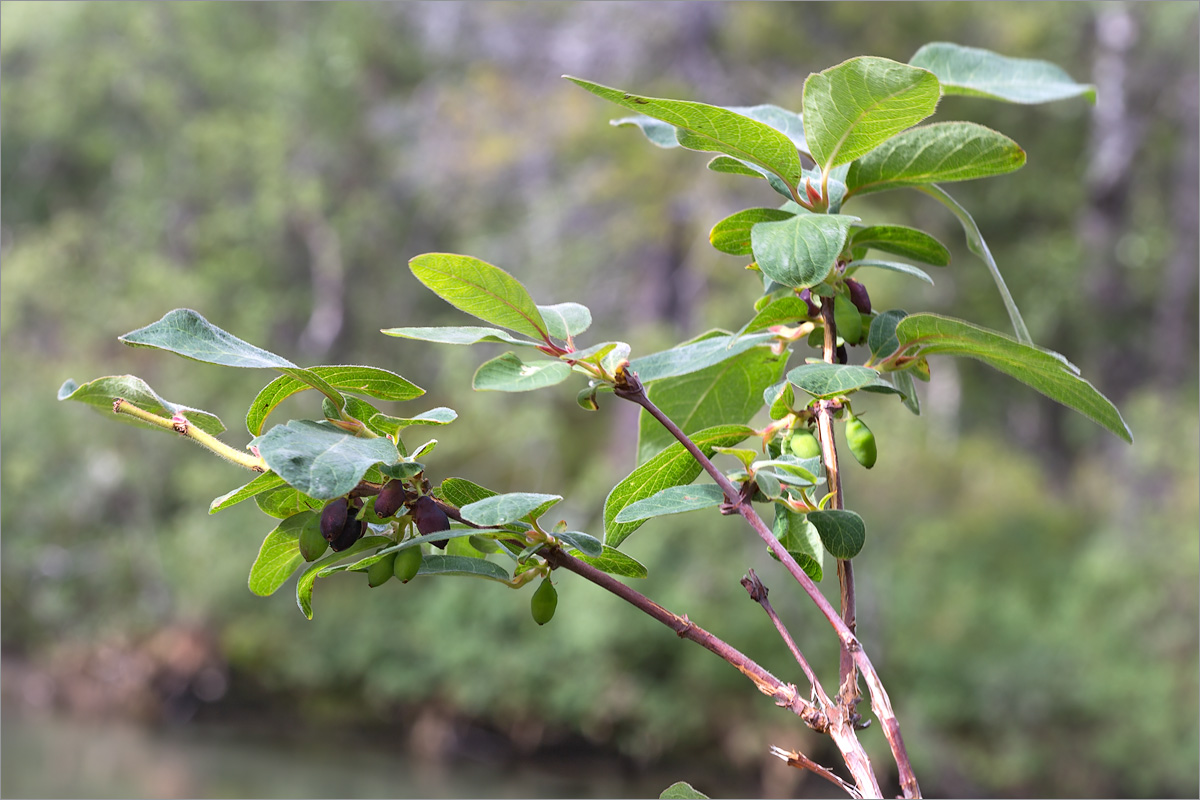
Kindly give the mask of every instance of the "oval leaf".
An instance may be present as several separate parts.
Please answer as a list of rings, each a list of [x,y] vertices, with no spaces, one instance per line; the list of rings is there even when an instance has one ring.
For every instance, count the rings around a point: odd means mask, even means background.
[[[511,575],[501,566],[486,559],[452,555],[429,554],[424,556],[417,575],[453,575],[485,578],[508,584],[511,580]]]
[[[252,368],[271,368],[278,369],[293,368],[297,366],[286,359],[250,344],[209,323],[202,315],[192,309],[174,309],[156,322],[121,336],[119,340],[131,346],[162,349],[190,359],[219,365]]]
[[[305,562],[298,548],[298,539],[303,528],[308,525],[319,525],[319,515],[309,511],[285,519],[264,539],[257,557],[252,566],[248,580],[249,589],[257,596],[270,596]]]
[[[502,343],[533,347],[539,346],[539,342],[516,337],[500,329],[477,326],[446,326],[444,327],[399,327],[380,330],[386,335],[436,343],[467,345],[484,342],[493,343]]]
[[[570,377],[572,371],[570,366],[564,362],[547,360],[530,363],[524,362],[513,353],[509,352],[482,364],[474,374],[472,385],[476,391],[495,391],[518,392],[535,390],[558,384]]]
[[[609,101],[670,124],[677,129],[676,138],[683,147],[694,150],[717,152],[754,163],[774,173],[790,187],[796,186],[801,174],[801,165],[796,144],[784,134],[767,124],[745,115],[722,108],[695,102],[644,97],[569,76],[564,76],[581,87]]]
[[[634,359],[630,362],[629,369],[637,373],[643,383],[689,374],[720,363],[775,338],[773,334],[767,333],[738,337],[720,332],[708,332],[687,344]]]
[[[776,514],[773,526],[773,532],[778,540],[793,557],[809,577],[818,582],[823,579],[823,558],[825,550],[816,528],[807,519],[805,514],[795,512],[776,503]]]
[[[779,221],[791,218],[795,214],[784,210],[768,208],[750,208],[732,215],[713,226],[709,236],[710,242],[715,249],[728,254],[738,256],[751,254],[751,228],[758,222]]]
[[[1096,101],[1095,85],[1075,83],[1061,67],[1047,61],[1006,57],[987,50],[941,42],[923,45],[910,60],[911,65],[927,69],[938,77],[944,94],[977,96],[1021,104],[1034,104],[1081,96],[1094,105]]]
[[[856,217],[831,214],[801,214],[786,220],[759,223],[753,226],[751,233],[752,249],[758,267],[765,275],[776,283],[798,289],[808,288],[822,282],[829,275],[845,245],[851,225],[857,221]]]
[[[623,509],[637,501],[647,498],[670,486],[690,484],[700,473],[702,467],[680,443],[676,442],[633,471],[612,490],[606,499],[604,513],[606,545],[617,546],[643,523],[641,522],[617,523],[615,518]],[[717,447],[732,447],[755,433],[753,429],[743,425],[721,425],[697,432],[690,437],[702,453],[710,457]]]
[[[865,526],[860,516],[856,512],[845,510],[820,510],[806,513],[807,519],[816,529],[825,548],[835,559],[851,559],[860,552],[865,542]]]
[[[631,522],[648,519],[659,516],[682,513],[716,506],[725,501],[724,491],[713,483],[688,486],[671,486],[649,497],[626,506],[615,518],[616,523]]]
[[[847,177],[848,195],[863,194],[919,185],[967,180],[1012,172],[1025,164],[1026,153],[1010,138],[979,124],[967,122],[943,122],[920,127],[897,135],[851,165]]]
[[[862,268],[876,268],[908,275],[934,286],[934,281],[929,274],[917,267],[905,263],[870,259],[862,259],[846,263],[847,274],[852,274],[850,270],[856,270]],[[839,325],[839,334],[841,329]]]
[[[856,228],[850,233],[849,248],[864,247],[871,250],[879,250],[936,266],[947,266],[950,262],[950,254],[947,248],[933,236],[920,230],[900,225],[884,225]]]
[[[308,370],[336,389],[391,401],[404,401],[424,395],[424,390],[395,373],[375,367],[344,365],[312,367]],[[266,418],[285,398],[313,387],[307,382],[290,375],[284,375],[274,380],[261,390],[252,403],[247,414],[246,423],[249,432],[256,436],[261,434]]]
[[[707,368],[681,376],[655,381],[648,385],[648,397],[687,434],[719,424],[748,423],[763,404],[763,390],[780,379],[787,362],[786,356],[773,353],[769,347],[759,346]],[[676,441],[669,431],[644,410],[639,413],[638,438],[638,464]]]
[[[85,403],[109,414],[120,421],[147,428],[166,430],[126,414],[112,414],[115,399],[122,398],[140,409],[169,420],[176,414],[181,414],[200,429],[216,437],[226,429],[217,416],[208,412],[170,402],[161,397],[143,380],[132,375],[102,377],[80,385],[72,380],[66,380],[57,393],[58,401],[71,400]]]
[[[871,368],[855,365],[833,364],[822,362],[815,362],[796,367],[787,373],[787,378],[790,383],[817,398],[831,397],[844,394],[867,387],[876,387],[894,391],[893,387],[881,378],[878,372]]]
[[[603,546],[599,539],[589,534],[575,531],[562,531],[554,534],[555,537],[566,543],[584,555],[598,557],[603,554]]]
[[[904,310],[894,309],[880,313],[872,320],[868,334],[867,342],[873,358],[885,358],[895,352],[899,347],[899,341],[896,335],[896,325],[908,314]]]
[[[555,504],[562,500],[562,496],[536,493],[508,493],[493,496],[473,502],[459,508],[460,514],[468,521],[484,527],[495,527],[522,520],[529,516],[538,517]]]
[[[644,578],[648,575],[646,568],[639,562],[621,551],[608,545],[604,545],[602,555],[598,556],[577,555],[576,558],[604,572],[615,575],[632,578]]]
[[[920,191],[930,195],[947,207],[959,220],[967,239],[969,249],[983,260],[988,269],[999,292],[1017,337],[1022,342],[1032,345],[1032,339],[1012,296],[984,239],[972,216],[946,192],[937,185],[915,187]]]
[[[392,464],[399,462],[399,455],[394,444],[383,438],[370,439],[358,438],[331,425],[309,420],[294,420],[285,425],[278,425],[253,441],[267,465],[290,485],[304,494],[317,499],[330,499],[344,495],[355,487],[369,468],[377,463]]]
[[[582,304],[571,302],[566,302],[553,305],[538,306],[550,334],[557,339],[565,341],[587,330],[593,321],[590,310]]]
[[[858,57],[808,77],[804,85],[803,115],[809,151],[822,171],[858,159],[894,135],[914,125],[933,113],[940,98],[939,82],[931,72],[879,57]]]
[[[210,505],[209,513],[214,514],[224,509],[267,491],[277,488],[285,484],[284,480],[274,472],[268,471],[258,476],[253,480],[234,490],[213,500]]]
[[[960,355],[980,360],[1030,386],[1050,398],[1083,414],[1126,441],[1132,443],[1131,432],[1114,405],[1078,374],[1078,370],[1059,354],[1014,340],[1002,334],[958,320],[931,314],[915,314],[903,318],[896,327],[896,336],[905,354],[920,357],[936,354]]]
[[[414,258],[408,263],[414,275],[432,291],[451,305],[486,322],[549,342],[547,327],[536,305],[523,285],[505,271],[479,259],[462,255],[442,253],[429,253]]]

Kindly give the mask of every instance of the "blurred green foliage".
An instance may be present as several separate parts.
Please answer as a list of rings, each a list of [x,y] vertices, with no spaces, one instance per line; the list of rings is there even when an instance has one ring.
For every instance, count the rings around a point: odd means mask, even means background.
[[[1194,4],[558,4],[3,4],[0,301],[4,648],[36,657],[65,642],[143,633],[183,619],[214,629],[235,672],[313,712],[377,717],[438,705],[513,733],[540,721],[643,758],[715,746],[737,766],[755,763],[780,735],[779,712],[725,665],[591,586],[558,576],[559,613],[543,630],[530,622],[526,597],[480,582],[420,580],[367,592],[362,576],[342,575],[317,584],[315,621],[304,621],[285,592],[263,601],[244,588],[247,569],[272,521],[246,506],[206,517],[207,502],[244,479],[236,469],[167,438],[52,401],[61,381],[133,372],[171,399],[221,414],[235,447],[244,443],[243,408],[270,377],[191,363],[117,344],[116,337],[182,305],[298,363],[370,363],[393,369],[429,390],[422,403],[456,407],[461,419],[436,433],[435,478],[461,475],[500,491],[557,492],[573,529],[597,531],[604,494],[633,464],[637,417],[614,401],[588,416],[565,390],[531,397],[470,393],[470,372],[501,348],[430,347],[380,336],[380,327],[441,324],[460,317],[419,288],[404,264],[429,249],[471,253],[514,272],[542,303],[579,300],[593,308],[596,338],[626,338],[641,354],[746,318],[759,287],[736,260],[708,248],[707,228],[738,207],[775,201],[765,184],[705,172],[700,154],[652,149],[634,132],[609,128],[611,109],[556,76],[565,72],[647,93],[729,105],[768,102],[798,109],[805,75],[861,53],[906,60],[925,41],[947,40],[1060,63],[1078,80],[1095,80],[1097,19],[1127,12],[1135,35],[1124,55],[1127,115],[1139,138],[1116,204],[1095,201],[1094,114],[1083,102],[1026,108],[948,97],[937,119],[973,118],[1016,138],[1030,158],[1018,174],[953,190],[986,234],[1037,342],[1062,351],[1120,405],[1137,441],[1132,449],[981,365],[936,362],[919,420],[883,398],[866,411],[881,454],[871,475],[850,468],[846,491],[867,522],[868,542],[859,563],[860,630],[887,685],[926,790],[933,793],[1194,795],[1197,789],[1197,375],[1195,274],[1181,299],[1169,264],[1195,244],[1195,225],[1174,212],[1196,175],[1178,168],[1197,145],[1184,100],[1197,84]],[[696,514],[651,522],[625,548],[651,569],[638,588],[749,653],[778,675],[796,677],[786,650],[737,581],[754,566],[814,665],[832,668],[832,638],[735,520]],[[869,276],[875,306],[941,310],[1000,329],[1007,323],[988,275],[966,250],[956,223],[934,202],[894,192],[866,199],[859,213],[931,230],[955,253],[933,289],[883,273]],[[277,411],[277,421],[318,412],[307,394]],[[1107,212],[1103,247],[1084,223],[1089,212]],[[1160,337],[1176,321],[1191,339]],[[877,732],[874,758],[888,762]]]

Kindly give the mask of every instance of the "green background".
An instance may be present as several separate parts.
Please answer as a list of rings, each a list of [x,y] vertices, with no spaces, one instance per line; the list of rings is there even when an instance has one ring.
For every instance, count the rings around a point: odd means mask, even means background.
[[[919,419],[883,395],[865,409],[881,451],[875,470],[847,469],[846,496],[867,522],[867,546],[857,562],[860,633],[889,690],[924,790],[931,795],[1194,796],[1198,788],[1197,673],[1197,7],[1189,3],[602,3],[191,4],[3,3],[0,300],[2,427],[2,575],[6,796],[53,793],[53,767],[6,748],[41,713],[136,718],[169,730],[219,725],[296,743],[292,760],[262,758],[241,784],[213,786],[200,766],[182,767],[182,783],[109,785],[86,771],[67,793],[325,795],[451,792],[364,764],[365,785],[289,783],[288,767],[306,752],[369,749],[368,736],[425,764],[465,764],[491,752],[502,777],[455,792],[503,796],[525,766],[588,754],[633,771],[665,762],[715,795],[828,791],[816,778],[771,763],[771,743],[836,764],[837,753],[721,662],[579,580],[560,576],[558,616],[542,629],[529,620],[528,595],[474,580],[425,580],[368,591],[360,575],[319,582],[309,623],[285,590],[266,600],[249,594],[245,575],[272,520],[243,505],[210,518],[207,502],[245,480],[236,468],[179,442],[52,399],[61,382],[132,372],[169,399],[220,414],[234,447],[245,444],[244,408],[272,375],[196,364],[115,341],[176,307],[192,307],[226,330],[301,364],[362,363],[394,369],[429,392],[392,410],[405,417],[441,404],[460,411],[429,458],[433,478],[463,476],[497,490],[564,494],[560,515],[575,529],[599,533],[604,495],[634,465],[636,415],[610,398],[592,415],[575,406],[573,383],[531,395],[472,394],[469,375],[503,346],[446,347],[383,337],[381,327],[468,323],[409,274],[407,259],[426,251],[466,252],[511,271],[541,303],[586,302],[596,319],[589,340],[626,339],[643,355],[713,327],[735,328],[750,316],[760,283],[707,244],[708,228],[737,209],[777,202],[765,183],[706,171],[704,154],[653,148],[635,131],[606,124],[623,112],[559,78],[563,72],[652,96],[799,109],[805,76],[862,53],[906,61],[922,43],[942,40],[1055,62],[1100,89],[1097,107],[1078,100],[1030,107],[946,97],[934,120],[969,119],[997,128],[1027,149],[1028,165],[1013,175],[953,187],[986,236],[1037,343],[1065,353],[1123,412],[1137,443],[1132,447],[981,364],[935,359]],[[637,588],[723,637],[787,680],[800,680],[785,648],[737,581],[752,565],[811,661],[827,676],[837,660],[827,628],[736,520],[699,513],[651,521],[623,546],[651,570]],[[864,276],[876,307],[939,311],[1004,331],[1007,316],[987,274],[942,206],[910,191],[856,200],[855,215],[930,230],[954,253],[932,287],[885,272]],[[271,422],[320,414],[312,392],[288,402]],[[863,734],[881,771],[889,761],[881,735]],[[599,794],[655,792],[667,779],[638,790],[596,781]],[[125,723],[87,723],[95,741]],[[131,775],[155,774],[148,762],[129,755]]]

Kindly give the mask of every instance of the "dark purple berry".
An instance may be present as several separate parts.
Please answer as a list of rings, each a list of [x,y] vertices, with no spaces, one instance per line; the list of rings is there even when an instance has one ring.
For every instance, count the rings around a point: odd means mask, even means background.
[[[339,497],[328,503],[322,511],[321,520],[321,532],[326,541],[333,542],[340,534],[345,525],[348,513],[348,503],[346,497]]]
[[[382,518],[387,518],[396,514],[405,502],[405,488],[403,482],[398,480],[391,480],[382,489],[376,499],[374,506],[375,513]]]
[[[864,285],[852,278],[847,278],[845,282],[848,289],[849,297],[854,306],[863,314],[871,314],[871,302],[867,291]]]
[[[445,513],[430,496],[426,495],[419,498],[412,506],[412,515],[419,532],[423,535],[449,530],[450,526],[448,517]],[[445,548],[448,540],[443,540],[431,542],[436,547]]]

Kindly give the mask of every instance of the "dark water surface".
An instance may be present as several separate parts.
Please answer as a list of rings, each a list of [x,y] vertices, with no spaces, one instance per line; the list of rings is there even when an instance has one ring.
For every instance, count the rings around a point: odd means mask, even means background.
[[[384,743],[348,747],[336,741],[300,742],[206,724],[150,728],[127,722],[84,720],[63,716],[5,711],[0,738],[0,794],[5,798],[128,798],[229,797],[288,798],[444,798],[655,797],[674,780],[691,778],[703,791],[742,794],[749,788],[707,786],[693,775],[662,771],[630,771],[600,760],[545,762],[517,767],[495,762],[474,762],[463,759],[442,763],[417,762],[405,756],[401,744],[391,749]]]

